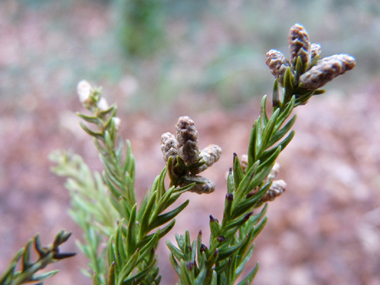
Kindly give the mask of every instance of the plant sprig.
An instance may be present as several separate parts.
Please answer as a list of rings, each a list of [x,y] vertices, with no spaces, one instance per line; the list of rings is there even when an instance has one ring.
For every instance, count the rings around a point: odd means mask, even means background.
[[[0,277],[0,284],[5,285],[14,285],[23,284],[31,282],[40,282],[35,285],[43,285],[43,281],[53,276],[59,272],[59,270],[54,270],[49,272],[37,274],[37,272],[43,269],[48,265],[56,262],[60,260],[74,256],[77,253],[61,253],[59,250],[59,246],[67,241],[71,234],[62,230],[56,236],[52,244],[46,246],[42,246],[40,240],[39,235],[37,235],[26,243],[26,245],[18,251],[12,260],[9,266]],[[35,250],[38,255],[38,259],[33,263],[31,260],[32,243],[34,246]],[[16,267],[20,261],[21,265],[21,270],[16,272]]]
[[[273,49],[267,53],[267,63],[276,78],[274,84],[272,98],[273,113],[269,116],[266,109],[267,96],[263,97],[261,104],[261,114],[252,127],[247,153],[246,167],[243,168],[238,156],[234,153],[233,166],[229,172],[227,179],[227,191],[222,222],[210,215],[210,227],[211,235],[208,247],[202,243],[202,236],[200,232],[197,239],[191,242],[189,232],[176,238],[178,247],[174,246],[169,240],[167,244],[171,252],[170,260],[180,279],[181,284],[216,284],[220,285],[235,284],[252,254],[254,247],[254,241],[265,225],[268,219],[265,215],[268,204],[263,202],[274,199],[275,184],[270,174],[279,155],[294,137],[295,132],[291,129],[296,120],[296,116],[290,116],[295,107],[306,104],[312,96],[326,92],[319,88],[334,78],[355,66],[355,60],[347,55],[337,55],[320,60],[320,46],[316,44],[310,44],[308,34],[301,25],[297,24],[290,29],[289,38],[289,47],[291,54],[291,61],[286,60],[283,54]],[[251,284],[258,270],[258,263],[238,285]],[[264,206],[258,214],[254,214],[254,210],[264,204]]]
[[[155,252],[158,242],[174,227],[175,217],[188,205],[189,199],[169,212],[164,212],[185,192],[210,193],[215,190],[215,183],[199,174],[219,160],[222,150],[215,144],[199,150],[198,134],[194,121],[187,117],[180,117],[176,125],[176,134],[166,133],[161,136],[161,148],[166,165],[140,204],[136,203],[134,184],[135,164],[129,141],[123,142],[117,131],[121,120],[116,117],[117,110],[116,105],[109,107],[100,90],[91,86],[87,81],[81,81],[78,86],[78,94],[85,108],[90,111],[91,115],[77,114],[86,122],[96,126],[92,128],[81,122],[82,128],[93,138],[104,167],[102,184],[96,174],[86,173],[76,176],[67,171],[62,175],[74,177],[78,185],[90,185],[94,177],[98,181],[94,189],[85,193],[76,186],[71,185],[76,203],[77,211],[73,216],[79,218],[77,222],[85,229],[85,240],[91,244],[80,247],[94,263],[102,256],[107,255],[108,265],[105,269],[92,264],[94,284],[159,284],[161,280]],[[271,201],[285,191],[286,183],[281,180],[274,180],[278,167],[275,161],[294,136],[293,126],[297,116],[291,114],[296,106],[305,105],[312,96],[324,93],[320,88],[337,76],[355,67],[355,58],[342,54],[320,59],[321,50],[319,44],[310,44],[308,34],[301,25],[296,24],[290,29],[289,38],[290,61],[278,51],[270,50],[266,56],[266,62],[275,78],[272,96],[272,113],[267,112],[267,95],[262,98],[260,115],[253,125],[246,155],[233,155],[233,163],[228,174],[224,209],[221,223],[210,214],[210,239],[207,247],[203,242],[201,231],[196,240],[191,241],[189,231],[182,235],[176,234],[177,246],[168,241],[167,245],[171,251],[170,260],[182,284],[188,285],[199,284],[223,285],[232,284],[251,284],[259,268],[258,263],[243,279],[239,279],[254,250],[254,241],[267,223],[266,213],[268,206],[266,202]],[[104,184],[112,194],[108,202],[99,203],[102,214],[112,204],[118,221],[113,225],[95,213],[96,206],[90,204],[92,192],[94,199],[104,199]],[[108,238],[107,251],[98,253],[103,234]],[[97,238],[91,238],[91,218],[95,223]],[[88,207],[92,215],[79,214]],[[169,189],[165,185],[166,174],[170,180]],[[85,169],[83,162],[79,169]]]
[[[55,151],[50,156],[50,160],[58,164],[51,170],[56,174],[67,178],[65,186],[69,191],[71,199],[71,208],[69,211],[71,218],[83,229],[83,243],[77,240],[76,243],[79,249],[86,255],[89,260],[88,266],[91,271],[84,269],[80,269],[84,274],[90,277],[96,272],[96,277],[99,283],[105,283],[107,271],[106,262],[106,248],[102,245],[114,231],[115,225],[115,221],[119,218],[119,214],[113,207],[110,199],[114,199],[108,193],[108,188],[104,183],[101,176],[98,172],[92,172],[79,155],[75,155],[69,152]]]
[[[100,155],[100,159],[104,167],[103,178],[105,184],[112,194],[110,202],[117,213],[118,223],[114,225],[113,231],[101,231],[109,237],[106,253],[97,255],[102,238],[99,231],[92,233],[90,223],[95,222],[96,227],[106,223],[97,215],[93,215],[85,220],[78,212],[72,216],[85,231],[85,238],[92,246],[81,245],[81,248],[91,260],[89,266],[94,272],[94,284],[101,284],[106,281],[110,284],[133,284],[141,282],[148,284],[159,284],[161,278],[158,274],[157,257],[154,251],[160,239],[172,229],[175,223],[174,218],[188,205],[189,199],[169,212],[165,212],[180,196],[181,194],[194,188],[196,184],[191,181],[180,185],[176,184],[166,189],[164,181],[167,174],[167,166],[155,180],[149,193],[145,195],[140,205],[136,203],[134,186],[135,164],[129,141],[124,144],[117,132],[121,120],[116,117],[117,109],[115,105],[109,107],[99,88],[94,88],[83,80],[78,86],[78,94],[83,105],[90,111],[91,115],[78,113],[78,116],[88,123],[95,125],[94,129],[81,122],[81,127],[93,138]],[[67,185],[73,191],[73,201],[81,201],[76,205],[83,208],[88,207],[92,208],[90,212],[96,212],[96,205],[89,205],[89,199],[104,199],[104,191],[96,191],[101,195],[95,195],[94,190],[84,188],[80,192],[71,179]],[[94,263],[105,254],[108,260],[107,277],[100,267],[96,267]],[[91,182],[91,174],[86,171],[74,177],[77,184],[85,185],[86,180]],[[54,170],[61,175],[73,178],[72,174],[61,165]],[[87,169],[82,161],[79,168]],[[103,184],[98,181],[98,187],[103,188]],[[103,208],[109,206],[101,202]],[[199,163],[200,167],[205,163]]]

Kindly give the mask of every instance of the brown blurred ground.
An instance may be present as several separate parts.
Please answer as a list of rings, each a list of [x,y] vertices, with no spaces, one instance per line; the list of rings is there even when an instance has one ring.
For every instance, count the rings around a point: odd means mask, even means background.
[[[327,94],[311,99],[309,104],[297,109],[296,136],[278,160],[281,165],[280,176],[289,184],[286,193],[269,206],[269,222],[257,240],[251,265],[260,260],[260,269],[254,284],[380,284],[380,147],[380,107],[379,86],[375,78],[368,86],[345,94],[328,88]],[[81,110],[75,94],[75,85],[71,85],[65,93],[56,86],[66,77],[65,70],[47,75],[43,65],[23,66],[32,59],[26,56],[41,49],[52,50],[61,46],[69,50],[74,47],[68,41],[80,44],[79,35],[73,35],[73,39],[46,36],[42,27],[48,24],[41,17],[55,17],[48,14],[42,15],[34,10],[22,10],[23,20],[14,25],[7,18],[7,12],[21,8],[8,6],[8,10],[0,11],[0,31],[4,44],[0,48],[0,68],[7,68],[11,63],[24,68],[33,68],[28,76],[1,72],[0,125],[0,273],[4,270],[13,254],[35,233],[41,233],[42,243],[49,243],[61,227],[73,232],[73,237],[62,250],[76,251],[74,241],[80,238],[81,232],[68,216],[69,201],[68,194],[63,187],[64,180],[53,175],[48,169],[52,166],[48,159],[49,153],[56,149],[71,149],[82,155],[87,163],[97,170],[101,169],[92,141],[80,130],[74,112]],[[237,110],[228,111],[218,108],[196,112],[197,101],[187,105],[185,95],[171,113],[157,118],[138,111],[132,114],[118,111],[123,123],[121,130],[123,137],[130,139],[137,162],[136,188],[143,194],[163,166],[159,145],[161,133],[173,130],[178,115],[190,115],[198,126],[201,147],[214,142],[222,147],[223,155],[219,163],[206,173],[218,186],[214,194],[204,196],[188,193],[181,200],[190,199],[191,203],[177,219],[176,228],[166,237],[173,241],[175,232],[182,234],[189,228],[193,239],[201,229],[207,241],[209,214],[221,220],[225,191],[225,173],[231,165],[233,151],[242,156],[247,148],[250,127],[258,115],[260,98],[253,99]],[[90,280],[82,276],[78,268],[87,266],[85,258],[80,254],[73,259],[61,262],[51,267],[62,269],[60,273],[45,284],[91,284]],[[168,251],[163,242],[158,249],[164,284],[175,284],[177,278],[168,261]],[[100,13],[102,7],[79,5],[73,17],[82,24],[87,21],[101,28],[104,23],[100,17],[86,17],[86,13]],[[10,94],[9,86],[25,85],[25,80],[35,80],[19,94]],[[120,95],[105,96],[123,106],[125,98]],[[105,89],[106,94],[118,94],[120,87]],[[79,58],[86,61],[85,53],[78,48]]]

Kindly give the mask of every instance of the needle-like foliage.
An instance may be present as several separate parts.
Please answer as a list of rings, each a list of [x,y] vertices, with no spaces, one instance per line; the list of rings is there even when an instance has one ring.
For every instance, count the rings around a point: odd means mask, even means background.
[[[53,276],[60,271],[56,270],[44,273],[36,273],[43,269],[48,265],[57,261],[74,256],[77,253],[61,253],[59,250],[59,246],[67,241],[71,234],[63,230],[57,234],[52,244],[46,246],[42,246],[38,235],[28,241],[26,245],[18,251],[12,260],[9,266],[0,277],[0,284],[5,285],[15,285],[35,282],[39,282],[33,284],[42,285],[43,281]],[[35,261],[31,261],[32,243],[39,258]],[[16,271],[16,266],[20,263],[21,265],[21,270]]]
[[[214,144],[200,151],[198,133],[194,121],[188,117],[180,117],[176,125],[175,135],[168,132],[161,136],[161,148],[166,165],[154,181],[150,190],[144,197],[141,203],[136,203],[134,182],[135,172],[135,163],[130,143],[121,139],[117,131],[121,122],[116,116],[117,108],[114,104],[109,107],[99,88],[95,88],[85,81],[81,81],[77,87],[80,100],[89,113],[77,113],[82,120],[81,127],[92,137],[104,168],[102,175],[91,171],[77,155],[71,156],[63,153],[52,156],[58,164],[54,171],[58,174],[69,178],[66,185],[72,196],[71,216],[84,229],[84,242],[78,246],[90,258],[89,266],[94,284],[159,284],[161,280],[155,250],[159,241],[174,227],[175,217],[188,205],[189,199],[171,211],[166,210],[186,191],[202,194],[215,192],[214,182],[199,174],[219,160],[223,150]],[[263,229],[267,221],[266,213],[268,204],[285,191],[286,182],[274,179],[278,170],[277,158],[296,134],[292,129],[297,117],[291,113],[298,106],[306,104],[311,97],[325,92],[320,88],[337,76],[355,67],[355,59],[348,55],[337,55],[320,60],[321,46],[309,42],[309,35],[301,25],[297,24],[290,29],[289,38],[290,61],[280,51],[272,50],[267,53],[266,62],[275,78],[272,96],[272,111],[267,111],[267,95],[262,98],[260,116],[253,124],[246,154],[239,157],[233,153],[232,166],[228,173],[223,216],[220,221],[210,214],[210,239],[207,245],[203,242],[201,231],[196,240],[191,241],[189,231],[182,235],[175,234],[177,245],[167,242],[170,253],[170,260],[179,277],[180,284],[190,285],[197,284],[226,285],[231,284],[251,284],[259,268],[258,262],[243,278],[241,275],[254,250],[254,241]],[[169,188],[164,184],[167,174],[170,180]]]

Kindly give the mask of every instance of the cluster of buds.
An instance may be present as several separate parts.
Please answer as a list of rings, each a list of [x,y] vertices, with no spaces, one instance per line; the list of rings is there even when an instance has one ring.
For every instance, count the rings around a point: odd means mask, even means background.
[[[80,101],[86,109],[90,111],[92,114],[91,116],[78,113],[78,116],[84,120],[90,123],[96,124],[100,128],[98,133],[91,130],[83,124],[80,125],[87,133],[98,138],[102,136],[105,130],[111,127],[114,131],[118,131],[120,127],[121,122],[120,118],[115,116],[117,111],[116,106],[109,106],[106,100],[102,95],[101,88],[97,88],[92,86],[89,82],[83,80],[78,83],[77,88],[77,93]]]
[[[105,98],[101,96],[101,91],[99,88],[95,88],[88,82],[84,80],[83,80],[78,83],[77,88],[77,93],[79,97],[80,102],[84,105],[84,107],[90,110],[94,110],[92,109],[97,108],[101,111],[109,110],[109,106]]]
[[[287,69],[290,69],[292,75],[295,79],[296,86],[293,87],[298,88],[315,90],[323,86],[334,78],[355,67],[355,60],[353,57],[346,54],[341,54],[328,57],[320,60],[321,50],[320,44],[310,43],[308,34],[302,25],[296,24],[290,29],[288,38],[290,55],[290,61],[288,61],[280,51],[274,50],[268,51],[266,55],[266,62],[272,73],[281,85],[284,85],[284,77]]]
[[[171,185],[180,186],[188,185],[195,182],[197,184],[188,191],[199,193],[197,194],[210,193],[215,190],[215,186],[214,182],[204,177],[197,175],[213,165],[214,163],[218,161],[222,153],[222,151],[220,147],[216,145],[211,145],[200,151],[199,149],[198,132],[192,119],[186,116],[180,117],[176,125],[176,136],[169,132],[165,133],[161,136],[161,149],[164,161],[167,162],[169,174],[171,181]]]
[[[283,192],[285,192],[287,184],[284,180],[274,180],[279,171],[280,167],[280,164],[276,162],[269,173],[264,180],[264,184],[266,184],[270,182],[272,182],[272,184],[270,188],[265,195],[261,198],[260,202],[255,206],[257,207],[261,206],[264,203],[269,201],[273,201],[276,197],[280,196]],[[246,155],[242,155],[240,162],[241,167],[244,173],[246,173],[248,162],[248,156]],[[258,189],[256,189],[247,195],[251,196],[257,193]]]

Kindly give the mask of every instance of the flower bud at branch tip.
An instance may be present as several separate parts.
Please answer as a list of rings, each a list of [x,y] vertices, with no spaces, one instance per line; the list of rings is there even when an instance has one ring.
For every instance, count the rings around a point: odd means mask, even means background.
[[[87,82],[87,81],[83,80],[79,82],[77,86],[77,93],[79,97],[79,101],[82,103],[88,102],[88,101],[93,90],[92,86]]]
[[[320,60],[321,52],[321,45],[314,43],[310,43],[308,34],[304,27],[299,24],[295,24],[289,31],[288,37],[290,56],[290,61],[286,60],[284,56],[280,51],[274,50],[268,51],[266,55],[266,62],[277,81],[283,88],[285,83],[287,88],[292,90],[286,90],[288,97],[290,93],[297,95],[296,98],[305,95],[304,91],[298,92],[301,89],[317,90],[336,77],[355,67],[355,59],[349,55],[343,54],[330,56]],[[312,94],[305,97],[299,104],[304,105]],[[278,106],[279,103],[278,98],[273,100],[273,106]],[[324,90],[320,90],[316,94],[322,94]],[[285,77],[288,77],[287,82],[284,82]],[[290,75],[286,72],[290,69]],[[276,86],[273,91],[277,90]]]
[[[266,63],[269,67],[271,71],[271,72],[279,82],[279,83],[283,84],[283,78],[286,70],[290,65],[289,61],[285,59],[284,55],[279,51],[272,49],[272,50],[268,51],[266,55]]]
[[[202,158],[200,162],[204,162],[204,164],[193,171],[193,173],[197,174],[204,171],[205,170],[210,167],[216,162],[218,161],[221,156],[222,152],[222,150],[218,145],[212,144],[205,148],[201,151],[200,155]]]
[[[170,157],[173,157],[173,161],[175,165],[176,161],[176,158],[178,154],[178,143],[174,135],[169,132],[165,133],[161,136],[161,150],[163,154],[163,158],[166,163]]]
[[[188,165],[193,164],[197,162],[199,157],[198,136],[198,132],[196,129],[195,124],[193,120],[187,116],[182,116],[184,117],[180,117],[176,125],[176,136],[178,143],[179,154],[183,161]]]
[[[347,71],[352,69],[356,66],[355,58],[346,54],[340,54],[324,58],[321,60],[307,72],[301,75],[300,79],[300,87],[308,89],[317,89],[323,86],[330,81],[336,77],[343,74]]]
[[[290,54],[291,54],[290,58],[292,63],[298,56],[300,56],[302,61],[305,65],[309,60],[310,52],[310,47],[309,36],[307,32],[302,25],[298,24],[296,24],[290,29],[288,38]]]

